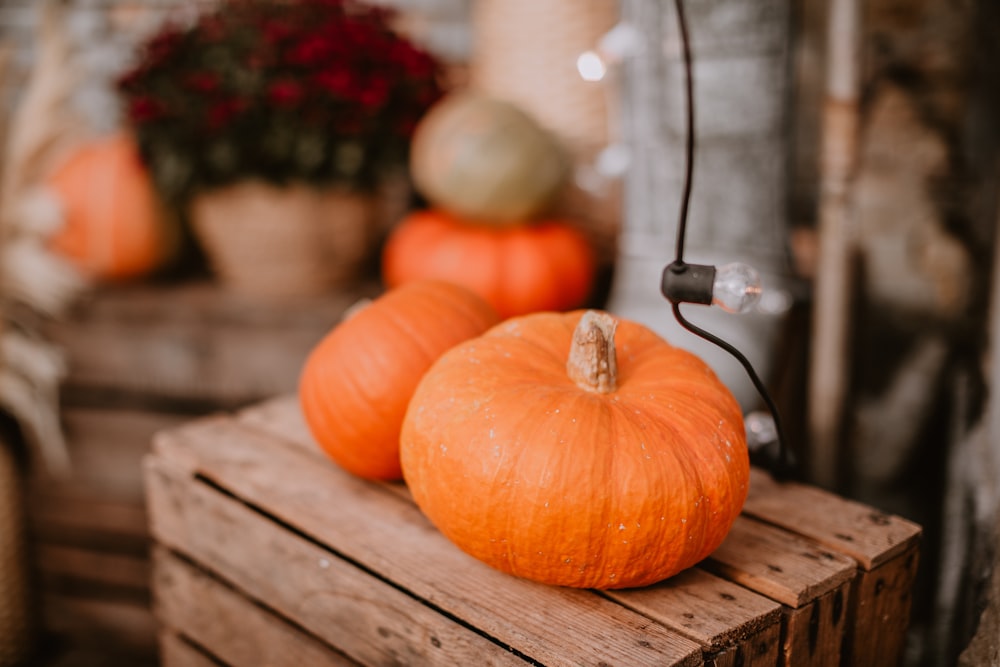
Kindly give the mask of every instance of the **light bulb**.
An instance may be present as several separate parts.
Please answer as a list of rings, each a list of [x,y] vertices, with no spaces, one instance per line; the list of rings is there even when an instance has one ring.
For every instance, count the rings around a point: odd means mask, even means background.
[[[621,22],[612,27],[607,33],[603,35],[598,44],[598,51],[603,55],[605,59],[613,63],[620,63],[626,58],[637,54],[640,50],[640,34],[636,27],[626,22]]]
[[[732,313],[745,313],[752,309],[760,300],[762,289],[759,273],[751,266],[741,263],[730,263],[717,268],[712,287],[712,304]]]
[[[603,80],[607,72],[607,66],[602,57],[595,50],[588,50],[580,55],[577,60],[577,68],[580,75],[585,81],[597,82]]]
[[[766,412],[758,411],[753,411],[744,416],[745,428],[748,448],[752,451],[774,446],[778,440],[777,426],[772,415]]]

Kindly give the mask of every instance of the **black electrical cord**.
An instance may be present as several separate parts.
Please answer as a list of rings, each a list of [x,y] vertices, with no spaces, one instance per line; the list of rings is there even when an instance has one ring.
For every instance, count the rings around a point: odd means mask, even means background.
[[[685,176],[680,206],[676,240],[675,259],[666,269],[678,275],[688,270],[683,257],[693,175],[695,132],[693,69],[689,35],[682,0],[675,0],[675,4],[683,54],[686,95],[686,117]],[[777,459],[769,462],[768,467],[775,476],[784,478],[791,477],[794,473],[796,464],[785,437],[777,407],[749,360],[731,344],[692,323],[684,317],[680,310],[681,300],[672,300],[673,316],[683,328],[728,352],[743,366],[754,386],[764,401],[773,418],[778,444]]]

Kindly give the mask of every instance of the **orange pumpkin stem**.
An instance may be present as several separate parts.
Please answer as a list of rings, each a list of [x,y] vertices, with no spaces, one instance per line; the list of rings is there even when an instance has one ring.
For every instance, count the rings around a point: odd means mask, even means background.
[[[616,319],[604,312],[588,310],[582,316],[575,330],[567,362],[567,375],[582,389],[599,393],[610,393],[615,391],[617,383],[617,367],[614,336],[618,323]]]

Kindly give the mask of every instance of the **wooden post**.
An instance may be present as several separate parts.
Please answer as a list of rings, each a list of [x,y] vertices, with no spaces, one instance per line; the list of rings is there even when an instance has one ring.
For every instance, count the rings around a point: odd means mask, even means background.
[[[787,123],[786,116],[789,3],[785,1],[690,0],[685,6],[691,35],[695,94],[696,155],[685,260],[719,265],[738,260],[755,266],[763,275],[766,290],[781,288],[785,272]],[[624,218],[608,310],[648,325],[676,344],[694,351],[711,364],[748,410],[760,400],[742,367],[725,352],[685,331],[674,322],[669,305],[659,291],[662,269],[674,259],[677,219],[683,183],[685,132],[683,64],[673,3],[650,0],[622,0],[622,20],[634,26],[641,35],[640,52],[622,65],[622,136],[632,156],[624,184]],[[713,307],[687,306],[685,316],[735,345],[765,378],[768,374],[773,336],[777,333],[777,317],[762,312],[733,316]]]
[[[857,161],[858,98],[860,83],[860,0],[831,0],[829,7],[827,57],[826,96],[823,111],[821,150],[821,183],[818,236],[819,248],[815,283],[808,395],[810,449],[807,456],[809,476],[814,483],[829,488],[835,487],[838,481],[840,438],[847,378],[847,345],[849,312],[851,236],[850,188]]]

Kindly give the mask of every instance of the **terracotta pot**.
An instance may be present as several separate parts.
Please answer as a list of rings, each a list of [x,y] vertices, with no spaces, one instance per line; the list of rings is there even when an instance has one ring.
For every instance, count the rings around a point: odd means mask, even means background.
[[[198,195],[192,203],[191,214],[192,229],[218,279],[225,286],[241,293],[273,297],[321,294],[358,278],[366,261],[372,256],[378,238],[373,217],[375,209],[373,196],[346,190],[320,189],[304,185],[281,187],[255,181],[249,181]]]

